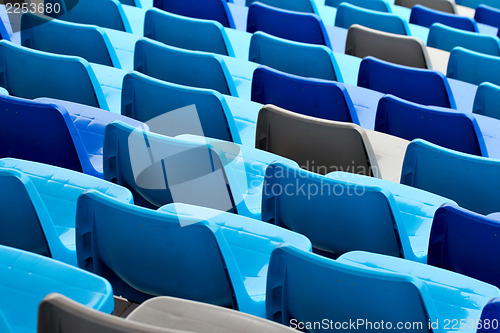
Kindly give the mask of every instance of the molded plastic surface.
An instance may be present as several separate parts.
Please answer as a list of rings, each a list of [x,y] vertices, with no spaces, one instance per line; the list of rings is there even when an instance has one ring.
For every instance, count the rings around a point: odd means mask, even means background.
[[[383,12],[391,13],[392,11],[391,7],[387,1],[381,0],[327,0],[325,2],[326,6],[338,7],[342,3],[348,3],[360,7],[372,10]]]
[[[499,86],[486,82],[479,85],[477,89],[473,107],[473,113],[479,114],[498,119],[500,120],[500,86]]]
[[[432,9],[421,5],[416,5],[412,8],[409,23],[411,23],[426,27],[430,27],[433,23],[441,23],[448,26],[467,31],[475,32],[479,32],[477,25],[474,19],[467,17],[443,12],[439,10]]]
[[[500,9],[489,6],[484,4],[480,4],[476,9],[475,11],[474,18],[477,22],[489,25],[494,27],[498,27],[498,24],[500,20]]]
[[[226,0],[206,0],[202,1],[196,0],[154,0],[153,5],[155,7],[165,11],[179,15],[201,19],[212,20],[218,21],[220,23],[225,27],[232,28],[236,28]]]
[[[318,11],[315,0],[290,0],[286,1],[276,0],[246,0],[245,3],[246,6],[249,7],[255,2],[257,2],[274,7],[292,11],[308,13],[313,13],[318,14]]]
[[[417,5],[422,5],[429,8],[452,14],[456,14],[457,11],[456,6],[453,0],[395,0],[394,4],[400,6],[411,8]]]
[[[484,82],[489,82],[495,84],[500,84],[500,57],[488,55],[470,50],[460,47],[456,47],[451,51],[448,64],[447,73],[447,77],[467,82],[473,84],[478,85]]]

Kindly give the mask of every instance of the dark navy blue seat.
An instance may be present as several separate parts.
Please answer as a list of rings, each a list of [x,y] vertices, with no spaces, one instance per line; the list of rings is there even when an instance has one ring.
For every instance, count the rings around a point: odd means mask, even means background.
[[[429,8],[421,5],[416,5],[412,8],[409,22],[415,24],[426,27],[430,27],[433,23],[441,23],[448,26],[468,31],[479,32],[477,24],[474,19],[468,17],[447,13]]]
[[[197,0],[154,0],[154,7],[176,14],[201,19],[214,20],[220,22],[224,27],[235,28],[234,20],[228,8],[226,0],[205,0],[201,1]]]

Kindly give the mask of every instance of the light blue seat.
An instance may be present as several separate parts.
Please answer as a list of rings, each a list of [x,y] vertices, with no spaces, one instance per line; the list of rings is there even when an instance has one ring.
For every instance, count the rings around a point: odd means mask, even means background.
[[[235,24],[231,12],[228,7],[226,0],[207,0],[203,1],[195,0],[154,0],[153,3],[154,7],[158,8],[165,11],[179,15],[191,17],[200,19],[213,20],[217,21],[225,27],[231,28],[235,28]]]
[[[410,102],[390,95],[387,95],[380,100],[378,105],[375,123],[375,130],[381,132],[400,137],[410,141],[419,138],[441,146],[447,148],[475,155],[488,157],[488,153],[484,139],[478,124],[473,115],[450,109],[432,106],[427,106]]]
[[[192,134],[209,137],[241,144],[241,140],[232,115],[224,98],[220,93],[212,90],[188,87],[170,83],[151,78],[137,72],[132,72],[125,76],[123,82],[121,108],[122,106],[122,115],[145,122],[149,125],[151,131],[157,133],[170,136],[185,134]]]
[[[238,97],[238,92],[226,65],[220,56],[210,53],[196,51],[186,50],[170,46],[151,40],[141,39],[136,44],[134,55],[134,70],[155,78],[173,83],[200,88],[212,89],[224,94]]]
[[[254,75],[252,81],[252,101],[264,104],[272,104],[288,110],[300,113],[304,115],[330,120],[352,122],[359,125],[359,120],[354,106],[349,94],[344,86],[336,82],[310,78],[306,78],[290,74],[275,70],[266,66],[261,66],[254,71]]]
[[[291,74],[302,76],[342,82],[342,76],[338,65],[331,50],[325,46],[302,43],[291,41],[273,36],[262,32],[255,32],[251,39],[249,54],[249,60]]]
[[[467,82],[473,84],[478,85],[484,82],[489,82],[495,84],[500,84],[500,57],[488,55],[473,51],[460,47],[456,47],[451,51],[447,71],[447,77]]]
[[[500,120],[500,86],[499,86],[487,82],[480,84],[476,92],[473,108],[473,113],[479,114],[498,119]]]
[[[140,302],[154,296],[171,296],[204,302],[235,309],[261,317],[265,317],[265,289],[268,263],[272,250],[282,243],[287,243],[309,252],[312,245],[306,237],[258,221],[232,214],[190,205],[169,205],[157,211],[120,202],[96,192],[90,191],[81,196],[78,203],[77,232],[78,263],[80,267],[104,277],[110,281],[116,295],[121,295],[131,301]]]
[[[445,76],[440,72],[432,70],[416,68],[394,64],[370,56],[364,58],[361,62],[358,79],[358,86],[381,92],[387,94],[391,94],[409,101],[425,105],[432,105],[456,109],[457,107],[449,84]]]
[[[403,18],[391,13],[386,13],[357,6],[347,3],[341,3],[337,8],[337,12],[335,22],[335,26],[341,27],[347,29],[354,24],[359,24],[374,29],[390,33],[405,35],[411,35],[408,24]]]
[[[404,159],[401,178],[401,183],[425,190],[454,200],[462,207],[481,214],[487,214],[500,211],[500,200],[496,190],[500,187],[500,161],[493,159],[466,154],[437,146],[420,139],[416,139],[409,144]]]
[[[42,51],[66,55],[79,56],[90,62],[121,68],[117,55],[109,39],[103,29],[99,27],[66,22],[39,16],[28,13],[21,17],[21,45]]]
[[[210,52],[234,57],[235,55],[232,47],[224,28],[219,22],[192,18],[174,14],[153,8],[146,11],[144,22],[144,37],[146,37],[172,46],[190,50]]]
[[[104,109],[108,109],[107,101],[94,73],[88,62],[82,58],[52,54],[19,46],[3,40],[0,43],[0,85],[8,90],[11,95],[26,98],[48,97],[71,101]]]
[[[108,28],[132,33],[132,29],[120,1],[116,0],[83,0],[75,1],[53,0],[44,0],[45,4],[51,3],[52,5],[59,4],[61,7],[61,12],[51,14],[59,19],[71,22],[85,24],[93,24],[104,28]]]
[[[128,188],[132,191],[136,204],[148,207],[156,207],[175,202],[185,203],[237,213],[252,218],[260,219],[261,203],[261,191],[267,166],[276,161],[296,166],[295,162],[269,153],[228,142],[188,135],[174,138],[144,131],[116,121],[106,127],[104,150],[104,178],[110,180]]]
[[[277,164],[268,166],[264,183],[262,199],[262,220],[284,227],[307,236],[312,242],[315,252],[333,258],[352,250],[362,250],[395,256],[426,263],[429,236],[434,211],[442,204],[451,200],[392,182],[370,177],[342,172],[334,172],[324,176],[300,169]]]
[[[252,33],[259,31],[267,33],[274,36],[298,42],[324,45],[331,48],[330,39],[321,19],[317,14],[298,12],[290,10],[285,10],[256,2],[249,7],[247,19],[247,32]]]
[[[75,228],[76,202],[80,194],[89,189],[94,189],[122,201],[133,203],[131,193],[127,189],[91,176],[61,168],[39,163],[15,159],[6,158],[0,159],[1,203],[0,243],[51,257],[55,259],[69,264],[76,265]]]
[[[299,12],[319,14],[317,6],[315,0],[290,0],[286,1],[276,0],[246,0],[245,3],[246,6],[249,7],[255,2],[259,2],[263,4],[287,10]]]
[[[500,56],[500,41],[498,37],[494,36],[484,35],[447,26],[440,23],[434,23],[430,28],[427,43],[428,46],[444,50],[450,52],[455,47],[459,46],[474,51],[495,56]]]
[[[490,6],[495,8],[500,9],[500,4],[495,0],[457,0],[456,2],[457,4],[465,6],[476,9],[478,6],[482,4]]]
[[[110,314],[114,307],[113,293],[110,283],[104,279],[95,275],[52,259],[31,253],[0,245],[0,292],[2,296],[0,300],[0,329],[5,333],[31,333],[35,333],[37,329],[37,317],[39,304],[47,294],[55,292],[59,293],[90,308]]]
[[[381,0],[325,0],[325,5],[327,6],[338,7],[340,4],[345,3],[351,4],[360,7],[381,12],[392,13],[392,9],[388,2]]]
[[[426,27],[430,27],[433,23],[441,23],[448,26],[467,31],[475,32],[479,32],[478,26],[474,19],[465,16],[461,16],[444,12],[426,7],[421,5],[416,5],[412,8],[410,17],[409,22],[414,24]]]
[[[431,301],[434,309],[430,315],[431,331],[436,332],[438,328],[445,327],[440,324],[446,322],[451,318],[459,322],[475,323],[457,331],[468,333],[475,333],[484,308],[492,298],[496,298],[500,291],[497,287],[491,285],[460,274],[424,264],[412,262],[403,259],[356,251],[344,255],[336,261],[340,263],[353,266],[359,269],[374,270],[382,274],[397,274],[411,277],[419,281],[427,291],[426,298]],[[458,330],[443,329],[449,332]],[[406,300],[401,301],[406,305]]]

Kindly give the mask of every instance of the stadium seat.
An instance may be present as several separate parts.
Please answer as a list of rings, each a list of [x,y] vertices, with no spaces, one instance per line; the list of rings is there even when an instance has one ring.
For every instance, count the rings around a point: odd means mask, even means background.
[[[54,19],[50,20],[47,18],[28,13],[21,17],[21,44],[30,48],[52,53],[81,57],[90,62],[121,68],[117,55],[108,37],[102,28],[94,26],[72,23]]]
[[[219,22],[207,20],[191,18],[166,12],[155,8],[151,8],[146,12],[144,22],[144,37],[145,37],[176,47],[196,51],[210,52],[234,57],[235,55],[232,47],[224,28]]]
[[[1,40],[0,45],[0,85],[8,90],[11,95],[26,98],[48,97],[71,101],[105,109],[109,109],[101,87],[92,69],[87,61],[82,58],[52,54],[19,46],[7,41]]]
[[[480,4],[482,5],[477,6],[476,11],[475,9],[474,19],[479,23],[487,24],[496,28],[498,28],[500,19],[500,8],[496,8],[486,5]]]
[[[277,37],[298,42],[324,45],[331,48],[330,40],[327,32],[320,17],[316,14],[299,12],[277,8],[257,2],[251,5],[248,10],[247,27],[247,32],[252,33],[259,31],[264,32]]]
[[[338,7],[342,3],[348,3],[360,7],[372,10],[380,11],[381,12],[392,13],[392,9],[388,2],[381,0],[326,0],[325,3],[326,6]]]
[[[337,8],[337,12],[335,20],[335,26],[348,29],[354,24],[358,24],[370,28],[391,33],[405,35],[411,35],[408,24],[405,20],[395,14],[382,12],[374,10],[367,9],[346,3],[341,3]]]
[[[500,251],[500,242],[498,242],[498,234],[500,230],[500,224],[497,219],[475,213],[454,205],[444,205],[437,210],[433,221],[429,245],[428,264],[456,272],[491,284],[500,287],[500,265],[492,254]]]
[[[0,21],[0,39],[3,40],[11,41],[10,35],[5,22],[1,20]]]
[[[481,319],[481,323],[487,323],[486,328],[483,324],[479,329],[478,327],[477,333],[498,333],[498,320],[500,312],[500,298],[492,298],[484,307],[482,312]]]
[[[478,85],[484,82],[488,82],[499,85],[500,83],[500,57],[488,55],[470,50],[460,47],[456,47],[451,51],[448,64],[447,77],[455,79],[473,84]]]
[[[400,6],[406,7],[411,9],[416,5],[422,5],[429,8],[440,11],[452,14],[457,14],[457,9],[454,0],[395,0],[394,4]]]
[[[469,7],[475,9],[481,5],[482,4],[499,9],[500,9],[500,4],[495,0],[456,0],[456,3],[460,5]]]
[[[275,224],[307,236],[311,240],[315,252],[331,258],[335,258],[349,251],[362,250],[395,256],[426,263],[429,235],[434,211],[442,204],[451,200],[409,187],[380,179],[342,172],[334,172],[326,176],[295,168],[289,167],[276,163],[268,167],[263,188],[262,207],[262,220]]]
[[[369,56],[363,59],[360,66],[358,81],[358,86],[374,90],[386,94],[391,94],[409,101],[425,105],[431,105],[457,109],[456,104],[449,84],[445,76],[441,72],[424,69],[420,69],[394,64]]]
[[[39,304],[47,294],[57,292],[87,307],[109,314],[113,312],[114,305],[112,288],[106,280],[77,268],[43,256],[4,246],[0,246],[0,287],[3,296],[0,300],[0,328],[8,328],[2,332],[16,332],[35,333],[37,330],[37,316]],[[2,318],[4,322],[2,327]]]
[[[0,244],[14,247],[51,257],[55,259],[69,264],[76,265],[74,230],[76,203],[79,195],[88,189],[94,189],[125,202],[133,202],[131,193],[126,189],[100,179],[73,171],[40,163],[8,158],[0,159],[0,180],[2,184],[1,199],[1,223]]]
[[[412,8],[410,17],[409,22],[414,24],[426,27],[430,27],[433,23],[441,23],[448,26],[467,31],[475,32],[479,32],[477,24],[474,19],[468,17],[447,13],[437,10],[432,9],[421,5],[416,5]]]
[[[157,8],[175,14],[194,18],[219,21],[224,27],[235,28],[234,20],[228,8],[227,1],[225,0],[209,0],[205,1],[193,0],[154,0],[153,5]]]
[[[287,10],[306,13],[310,13],[319,14],[316,4],[314,0],[291,0],[287,1],[275,0],[245,0],[245,6],[250,7],[254,2],[258,2],[266,5],[275,7]]]
[[[236,309],[246,313],[264,317],[266,270],[272,250],[282,243],[289,243],[305,251],[310,251],[312,243],[305,237],[262,222],[223,212],[189,205],[170,205],[158,211],[123,203],[96,192],[88,191],[79,198],[76,223],[78,263],[80,267],[102,276],[111,282],[115,294],[134,302],[142,302],[154,296],[173,296]],[[247,279],[252,279],[252,284],[245,283]]]
[[[381,132],[400,137],[410,141],[414,139],[420,138],[440,146],[458,151],[475,155],[489,157],[484,139],[478,124],[473,115],[464,113],[456,110],[418,104],[406,101],[391,95],[387,95],[380,99],[378,106],[375,123],[375,130]]]
[[[345,54],[352,55],[361,58],[372,56],[382,60],[401,65],[419,68],[432,69],[430,59],[425,44],[419,39],[414,37],[395,34],[381,31],[365,27],[354,23],[348,30],[346,42]]]
[[[263,104],[272,104],[279,107],[308,116],[330,120],[351,122],[359,125],[359,120],[352,101],[345,87],[337,82],[310,78],[306,78],[290,74],[275,70],[266,66],[260,66],[254,72],[252,83],[252,101]]]
[[[473,113],[495,118],[500,120],[500,86],[485,82],[479,85],[477,89],[473,107]]]
[[[268,66],[275,69],[288,73],[305,77],[309,77],[343,82],[340,70],[331,50],[325,46],[302,43],[291,41],[273,36],[262,32],[257,32],[252,35],[250,44],[249,57],[249,61]]]
[[[241,140],[232,115],[224,98],[221,94],[213,90],[194,88],[161,81],[133,71],[125,76],[123,82],[121,107],[123,115],[135,119],[146,122],[152,132],[174,137],[183,134],[192,134],[209,137],[241,144]],[[192,111],[187,108],[194,106]]]
[[[462,207],[481,214],[488,214],[500,211],[500,201],[495,191],[500,185],[500,161],[493,159],[466,154],[437,146],[420,139],[416,139],[410,143],[405,156],[401,178],[401,183],[422,189],[454,200]]]
[[[444,50],[450,52],[454,48],[458,46],[474,51],[495,56],[500,56],[500,41],[498,37],[494,36],[484,35],[447,26],[440,23],[434,23],[430,28],[427,43],[428,46]]]
[[[230,95],[238,97],[238,92],[226,65],[220,56],[215,54],[203,52],[181,49],[151,40],[142,39],[136,42],[134,57],[134,70],[155,78],[173,83],[189,86],[216,90],[222,94]]]

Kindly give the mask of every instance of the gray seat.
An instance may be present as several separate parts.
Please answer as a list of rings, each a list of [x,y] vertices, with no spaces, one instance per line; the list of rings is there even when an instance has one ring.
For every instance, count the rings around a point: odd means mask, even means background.
[[[228,333],[232,332],[245,333],[254,333],[267,332],[274,333],[297,332],[290,328],[267,320],[236,311],[212,305],[170,297],[157,297],[144,302],[130,313],[126,319],[106,314],[89,308],[62,295],[53,293],[47,296],[40,304],[38,318],[38,333],[179,333],[197,332],[210,333]]]
[[[345,53],[351,55],[361,58],[368,56],[373,56],[379,59],[401,65],[409,66],[418,68],[431,69],[431,62],[425,44],[419,39],[414,37],[384,32],[355,24],[349,28],[347,36]]]
[[[453,14],[457,14],[457,10],[455,2],[452,0],[395,0],[395,5],[403,6],[404,7],[411,8],[417,4],[425,6],[429,8],[449,13]]]

